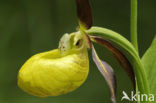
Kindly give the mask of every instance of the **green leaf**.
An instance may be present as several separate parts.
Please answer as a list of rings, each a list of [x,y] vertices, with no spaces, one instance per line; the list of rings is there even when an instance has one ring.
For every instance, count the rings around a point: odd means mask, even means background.
[[[151,45],[142,58],[142,63],[145,68],[145,69],[147,76],[148,81],[150,90],[150,94],[151,93],[155,95],[156,95],[156,78],[155,80],[156,72],[156,35]],[[156,103],[156,101],[154,102]]]

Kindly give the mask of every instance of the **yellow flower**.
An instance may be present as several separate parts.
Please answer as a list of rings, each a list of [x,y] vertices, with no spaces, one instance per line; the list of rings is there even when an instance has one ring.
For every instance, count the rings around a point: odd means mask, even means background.
[[[52,50],[47,52],[40,53],[33,56],[23,65],[18,74],[18,86],[26,92],[35,96],[43,97],[50,96],[56,96],[70,92],[74,90],[80,86],[86,79],[88,75],[89,70],[89,66],[88,53],[86,45],[86,41],[84,37],[81,33],[77,32],[78,33],[69,34],[71,35],[65,34],[61,39],[59,45],[59,49]]]

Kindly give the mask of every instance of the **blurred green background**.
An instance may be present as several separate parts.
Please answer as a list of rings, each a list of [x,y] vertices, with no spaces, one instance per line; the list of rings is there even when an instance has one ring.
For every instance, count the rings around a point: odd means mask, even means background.
[[[37,53],[47,51],[52,49],[57,48],[60,37],[67,32],[69,33],[74,32],[77,26],[77,22],[75,0],[0,0],[0,103],[111,103],[109,96],[109,90],[107,85],[104,79],[98,70],[93,62],[90,57],[90,72],[87,81],[79,88],[75,91],[71,93],[64,95],[56,97],[40,98],[29,95],[25,93],[17,87],[17,75],[18,71],[24,62],[31,56]],[[94,25],[108,28],[116,31],[120,33],[129,40],[130,16],[130,0],[90,0],[94,17]],[[139,0],[139,4],[138,31],[140,55],[142,56],[145,51],[149,46],[156,31],[156,0]],[[117,91],[117,99],[118,103],[121,103],[122,92],[124,90],[129,94],[132,89],[132,85],[129,79],[118,63],[114,58],[105,48],[100,48],[102,47],[96,44],[96,49],[102,59],[108,62],[113,67],[116,74],[118,86]],[[128,103],[128,101],[124,101],[123,103]]]

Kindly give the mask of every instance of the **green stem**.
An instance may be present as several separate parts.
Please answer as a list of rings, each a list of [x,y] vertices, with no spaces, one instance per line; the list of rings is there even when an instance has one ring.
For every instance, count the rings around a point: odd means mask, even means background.
[[[137,0],[131,0],[131,41],[136,50],[138,51],[138,46],[137,33]],[[139,89],[138,88],[138,84],[136,80],[136,92],[138,96]],[[140,103],[139,101],[138,103]],[[139,55],[139,52],[138,53]]]
[[[149,89],[147,79],[144,68],[142,64],[139,56],[138,53],[132,44],[125,38],[121,35],[111,30],[103,28],[97,27],[92,27],[92,28],[86,31],[89,35],[93,35],[102,37],[107,40],[108,40],[113,43],[117,46],[120,47],[121,51],[124,53],[131,63],[132,65],[133,63],[134,73],[135,71],[136,80],[139,85],[138,84],[138,88],[140,92],[140,94],[149,94]]]
[[[137,40],[138,42],[137,37],[137,0],[131,0],[131,41],[134,46],[138,52],[138,43]]]

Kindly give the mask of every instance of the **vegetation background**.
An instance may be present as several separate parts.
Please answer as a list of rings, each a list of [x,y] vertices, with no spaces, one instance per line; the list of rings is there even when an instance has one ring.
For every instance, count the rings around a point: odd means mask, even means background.
[[[0,103],[111,103],[109,96],[109,90],[107,85],[104,79],[98,70],[93,62],[90,57],[90,72],[88,78],[84,84],[74,92],[64,95],[56,97],[40,98],[29,95],[25,93],[17,87],[17,75],[18,71],[22,65],[28,58],[37,53],[47,51],[52,49],[57,48],[60,37],[65,33],[69,33],[74,32],[78,24],[77,23],[76,9],[75,0],[0,0]],[[122,34],[128,39],[130,38],[130,0],[90,0],[94,17],[94,25],[103,27],[111,29],[116,31]],[[139,46],[141,57],[143,54],[149,46],[156,32],[156,0],[139,0],[138,32],[139,42]],[[101,46],[96,45],[96,48],[101,58],[109,63],[113,67],[116,74],[118,86],[117,90],[117,99],[118,103],[121,103],[120,99],[121,99],[123,90],[129,94],[132,89],[132,85],[129,79],[118,63],[114,58],[105,48],[101,48]],[[125,102],[127,103],[129,101],[124,101]]]

